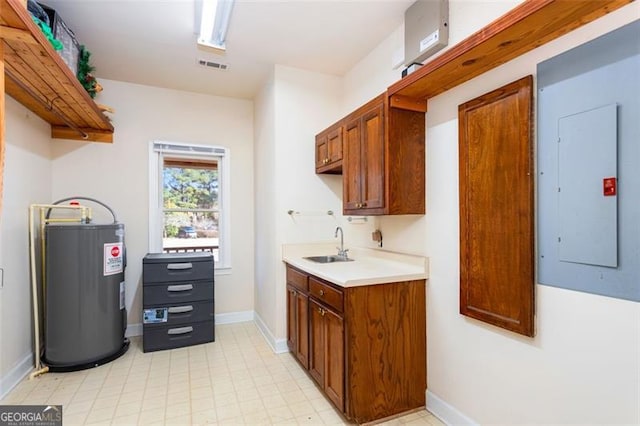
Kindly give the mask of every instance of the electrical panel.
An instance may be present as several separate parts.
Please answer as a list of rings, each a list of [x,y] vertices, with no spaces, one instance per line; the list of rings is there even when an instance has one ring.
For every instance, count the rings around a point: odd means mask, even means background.
[[[405,51],[405,65],[408,66],[415,63],[422,63],[430,56],[447,46],[449,37],[448,6],[448,0],[418,0],[405,11],[405,37],[404,41]]]

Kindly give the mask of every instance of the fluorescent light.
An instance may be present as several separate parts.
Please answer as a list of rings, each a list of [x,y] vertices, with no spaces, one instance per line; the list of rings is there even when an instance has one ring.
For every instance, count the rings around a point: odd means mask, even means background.
[[[203,48],[213,50],[217,53],[224,53],[226,49],[225,45],[229,22],[230,17],[233,6],[234,0],[202,0],[201,18],[200,25],[200,32],[198,38],[198,45]]]

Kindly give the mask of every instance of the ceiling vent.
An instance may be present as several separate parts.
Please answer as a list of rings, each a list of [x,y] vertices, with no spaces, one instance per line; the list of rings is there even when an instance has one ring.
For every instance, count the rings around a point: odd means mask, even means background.
[[[203,59],[197,59],[197,64],[200,66],[207,68],[218,70],[225,71],[228,69],[228,65],[223,63],[216,62]]]

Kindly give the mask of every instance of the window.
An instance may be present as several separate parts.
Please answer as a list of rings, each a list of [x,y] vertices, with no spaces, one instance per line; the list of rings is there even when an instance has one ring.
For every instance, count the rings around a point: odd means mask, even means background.
[[[149,240],[150,252],[188,252],[209,251],[213,253],[218,269],[230,268],[230,254],[228,225],[229,221],[229,190],[228,150],[220,147],[193,145],[155,141],[151,143],[150,156],[150,203]]]

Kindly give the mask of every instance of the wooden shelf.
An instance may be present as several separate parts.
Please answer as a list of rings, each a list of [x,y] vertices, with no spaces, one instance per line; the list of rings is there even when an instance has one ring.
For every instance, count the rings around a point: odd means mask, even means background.
[[[112,143],[114,129],[107,117],[103,114],[59,55],[52,47],[37,25],[33,22],[29,13],[19,0],[0,0],[0,36],[2,40],[4,53],[3,57],[5,73],[5,92],[50,124],[52,138],[60,138]]]
[[[619,8],[635,0],[528,0],[426,64],[408,76],[389,87],[387,93],[391,98],[392,103],[400,108],[413,109],[402,105],[407,105],[407,99],[413,99],[426,104],[426,100],[444,92],[498,66]]]

